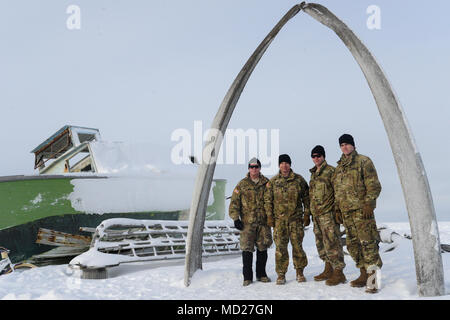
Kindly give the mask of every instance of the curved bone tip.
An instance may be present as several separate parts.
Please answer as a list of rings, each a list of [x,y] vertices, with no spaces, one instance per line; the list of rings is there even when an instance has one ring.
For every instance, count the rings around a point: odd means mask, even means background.
[[[300,5],[301,9],[309,14],[314,13],[321,15],[325,14],[323,13],[329,10],[325,7],[317,3],[308,3],[302,2]],[[309,10],[306,10],[307,9]]]

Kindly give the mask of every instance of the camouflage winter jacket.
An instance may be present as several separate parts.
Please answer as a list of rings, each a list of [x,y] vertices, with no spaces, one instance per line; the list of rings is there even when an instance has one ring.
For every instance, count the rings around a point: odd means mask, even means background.
[[[376,200],[381,191],[381,186],[377,176],[376,170],[370,158],[366,156],[358,154],[355,149],[348,157],[342,155],[335,170],[332,180],[335,193],[335,203],[337,208],[344,212],[361,209],[366,202],[374,208],[376,207]]]
[[[310,169],[311,175],[309,186],[310,208],[312,215],[314,216],[334,211],[334,191],[332,183],[332,177],[335,171],[335,167],[328,165],[325,160],[318,170],[316,166]]]
[[[304,212],[306,215],[310,215],[309,202],[309,188],[307,183],[301,175],[295,173],[291,170],[289,176],[285,178],[280,173],[270,179],[266,186],[266,191],[264,199],[266,215],[275,217],[273,219],[280,219],[285,218],[291,221],[302,219]]]
[[[234,220],[241,219],[245,225],[253,223],[266,224],[267,220],[264,209],[264,195],[266,187],[266,184],[269,180],[261,174],[258,183],[254,183],[251,179],[248,172],[247,177],[240,181],[233,191],[229,208],[229,216]]]

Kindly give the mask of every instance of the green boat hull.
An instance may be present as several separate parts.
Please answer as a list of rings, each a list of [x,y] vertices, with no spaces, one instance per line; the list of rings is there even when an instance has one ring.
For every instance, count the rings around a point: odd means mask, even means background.
[[[48,251],[54,247],[35,243],[39,227],[74,234],[83,234],[78,228],[87,227],[96,228],[104,219],[115,218],[150,219],[159,220],[188,220],[188,210],[168,211],[109,213],[97,214],[87,213],[75,210],[72,206],[69,196],[73,191],[74,186],[70,182],[74,179],[107,179],[107,177],[97,176],[16,176],[0,178],[0,246],[10,249],[10,257],[13,262],[18,262],[40,253]],[[207,216],[209,220],[223,220],[225,215],[225,188],[226,180],[217,179],[212,190],[214,201],[208,208]]]

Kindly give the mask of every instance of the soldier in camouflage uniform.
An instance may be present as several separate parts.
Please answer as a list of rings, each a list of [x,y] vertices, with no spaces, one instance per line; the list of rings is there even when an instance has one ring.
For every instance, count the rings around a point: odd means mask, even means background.
[[[372,286],[368,286],[367,281],[369,277],[375,274],[377,268],[382,268],[382,262],[379,253],[379,245],[380,239],[374,215],[374,210],[376,206],[376,201],[381,191],[381,186],[377,176],[376,170],[370,158],[357,153],[353,137],[348,134],[344,134],[339,139],[340,148],[343,154],[338,162],[333,178],[333,182],[335,193],[335,202],[337,218],[342,221],[346,231],[346,239],[347,249],[355,262],[361,273],[359,277],[349,284],[354,287],[363,287],[367,285],[366,292],[373,293],[378,291]]]
[[[269,180],[260,173],[261,164],[258,159],[254,158],[249,161],[249,171],[246,177],[240,181],[234,190],[231,199],[229,210],[229,215],[234,221],[235,227],[241,231],[240,238],[240,247],[242,251],[244,286],[251,284],[253,280],[253,271],[252,267],[253,261],[253,252],[257,246],[256,255],[256,277],[257,281],[266,282],[271,282],[265,271],[267,259],[267,250],[272,244],[272,235],[270,227],[267,224],[267,219],[264,208],[264,196],[266,184]]]
[[[269,226],[274,227],[274,239],[276,246],[276,271],[278,275],[276,284],[286,284],[285,274],[287,271],[289,262],[288,245],[290,240],[292,247],[293,263],[296,270],[296,278],[298,282],[302,282],[306,281],[303,271],[307,264],[307,257],[302,247],[302,243],[304,235],[304,224],[309,225],[309,203],[308,184],[302,176],[293,172],[291,168],[291,158],[287,155],[279,155],[279,162],[280,172],[269,181],[266,186],[265,203],[265,209]]]
[[[314,226],[314,231],[317,249],[320,257],[325,263],[325,268],[322,273],[314,277],[314,280],[319,281],[326,280],[326,284],[331,286],[347,282],[343,270],[345,266],[343,250],[340,238],[340,230],[338,222],[336,223],[334,211],[334,192],[331,180],[336,168],[332,166],[328,165],[325,159],[325,151],[323,147],[319,145],[312,149],[311,156],[315,166],[310,170],[311,176],[309,187],[310,205],[310,210],[313,218]]]

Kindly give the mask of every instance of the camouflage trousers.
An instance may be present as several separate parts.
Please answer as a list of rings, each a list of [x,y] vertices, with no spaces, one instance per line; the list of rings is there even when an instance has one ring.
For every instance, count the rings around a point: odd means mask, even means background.
[[[340,238],[340,231],[339,224],[336,223],[333,212],[329,212],[313,216],[315,240],[317,249],[319,256],[323,261],[331,264],[334,269],[344,269],[345,265],[342,244]]]
[[[244,224],[244,228],[240,234],[240,248],[242,251],[246,251],[255,252],[255,245],[259,251],[263,251],[268,249],[273,243],[271,229],[269,226],[256,223],[249,224]]]
[[[346,241],[347,249],[355,262],[357,268],[365,267],[366,269],[370,266],[374,265],[380,268],[382,267],[382,261],[379,252],[379,246],[380,238],[377,229],[375,218],[365,219],[362,216],[362,210],[353,210],[353,211],[342,213],[343,222],[346,232]]]
[[[304,236],[303,221],[299,219],[290,222],[288,219],[275,219],[274,238],[276,248],[275,257],[276,267],[275,267],[277,274],[285,274],[288,268],[289,262],[288,244],[291,242],[292,250],[293,262],[295,269],[304,269],[308,263],[306,254],[303,249],[302,244]]]

